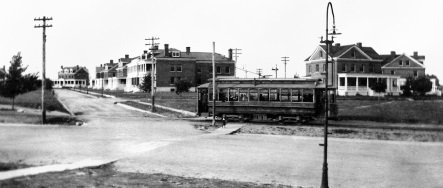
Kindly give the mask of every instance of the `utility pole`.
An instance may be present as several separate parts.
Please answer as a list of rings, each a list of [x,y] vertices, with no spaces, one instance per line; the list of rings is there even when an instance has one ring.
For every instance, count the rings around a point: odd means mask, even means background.
[[[284,66],[285,74],[285,79],[286,77],[286,69],[287,61],[289,61],[289,58],[288,60],[289,57],[281,57],[284,58],[280,61],[284,61],[284,64],[285,68]]]
[[[33,27],[36,28],[43,28],[43,56],[42,61],[43,59],[42,66],[42,107],[42,123],[43,125],[46,121],[46,117],[45,100],[44,101],[46,83],[45,68],[45,62],[46,58],[45,55],[46,51],[45,47],[46,39],[46,27],[52,27],[52,25],[48,25],[47,26],[46,21],[52,20],[52,17],[50,18],[43,16],[43,18],[35,18],[34,21],[43,21],[43,25],[38,25]]]
[[[277,77],[277,72],[279,69],[277,67],[277,63],[274,69],[273,67],[272,70],[274,70],[276,75],[276,79]]]
[[[237,63],[237,59],[239,56],[237,55],[242,54],[238,52],[242,50],[240,49],[235,48],[234,50],[233,48],[234,52],[235,63],[235,67],[234,70],[236,67]],[[236,75],[233,76],[236,77]],[[236,74],[236,71],[235,72]]]
[[[154,88],[155,81],[155,77],[154,75],[156,71],[155,70],[155,60],[156,62],[155,56],[155,52],[157,49],[159,43],[155,43],[155,40],[159,40],[159,38],[152,37],[144,40],[151,40],[151,43],[145,45],[151,45],[151,47],[150,49],[152,53],[152,57],[151,74],[151,104],[152,106],[151,111],[154,112],[156,111],[155,106],[155,86]]]
[[[247,78],[247,72],[249,72],[245,69],[245,65],[243,65],[243,69],[245,73],[245,78]]]
[[[216,82],[215,78],[216,80],[215,67],[216,69],[215,64],[215,42],[213,42],[213,48],[212,59],[212,63],[213,69],[212,67],[213,73],[213,85],[212,83],[213,87],[213,107],[212,111],[213,109],[212,115],[213,117],[212,126],[215,126],[216,123],[215,118],[216,98]]]
[[[261,78],[262,70],[263,69],[257,69],[257,73],[259,77],[260,78]]]

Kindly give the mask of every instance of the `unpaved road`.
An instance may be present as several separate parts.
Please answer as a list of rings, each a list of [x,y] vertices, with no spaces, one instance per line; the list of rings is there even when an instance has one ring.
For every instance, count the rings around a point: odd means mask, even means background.
[[[239,135],[205,134],[193,129],[189,122],[177,120],[168,120],[147,116],[139,112],[129,111],[113,104],[117,99],[108,99],[95,98],[60,89],[57,93],[64,103],[80,117],[87,121],[86,125],[80,127],[38,126],[0,126],[0,159],[10,161],[22,160],[29,164],[68,163],[84,159],[105,159],[114,158],[119,160],[115,163],[117,170],[128,172],[157,173],[157,172],[175,175],[195,177],[205,177],[265,183],[274,183],[297,186],[316,187],[320,186],[323,148],[317,145],[323,140],[319,138],[288,136],[253,135],[243,134]],[[443,143],[431,143],[338,139],[330,139],[329,146],[329,187],[443,187]],[[227,126],[240,126],[232,123]]]

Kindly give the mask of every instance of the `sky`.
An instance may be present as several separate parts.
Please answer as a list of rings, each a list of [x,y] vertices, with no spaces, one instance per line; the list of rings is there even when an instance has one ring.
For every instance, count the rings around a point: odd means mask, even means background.
[[[328,0],[242,0],[163,0],[159,1],[145,0],[16,0],[0,2],[0,66],[9,67],[12,56],[20,52],[23,58],[23,64],[28,67],[27,73],[42,72],[42,29],[33,27],[43,22],[33,20],[38,17],[52,17],[53,21],[47,21],[54,26],[47,29],[46,58],[46,76],[52,79],[56,79],[61,66],[86,66],[94,78],[95,67],[112,60],[116,61],[127,54],[131,57],[139,56],[147,48],[145,38],[158,37],[161,49],[166,44],[173,48],[185,51],[188,46],[195,52],[212,52],[212,43],[215,42],[216,52],[228,56],[228,48],[236,48],[241,49],[236,66],[254,72],[262,68],[262,74],[276,76],[272,68],[278,67],[278,77],[283,79],[285,72],[282,57],[286,56],[290,58],[286,68],[286,77],[293,77],[295,73],[303,77],[306,73],[304,60],[311,55],[320,42],[320,37],[325,35],[326,23],[326,11]],[[342,45],[354,44],[360,42],[365,46],[373,47],[379,54],[388,54],[392,51],[412,55],[414,51],[426,56],[425,65],[427,74],[434,74],[443,79],[443,64],[440,59],[443,40],[441,36],[443,29],[443,1],[439,0],[416,1],[404,0],[368,0],[364,1],[344,0],[332,1],[335,16],[336,28],[343,34],[334,40]],[[244,71],[237,70],[238,77],[245,77]],[[331,11],[329,13],[330,23],[332,23]],[[249,78],[257,75],[247,73]]]

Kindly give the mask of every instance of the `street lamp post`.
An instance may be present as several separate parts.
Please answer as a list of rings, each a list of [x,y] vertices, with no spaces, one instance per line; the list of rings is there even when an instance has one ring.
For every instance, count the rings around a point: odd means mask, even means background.
[[[328,140],[327,142],[328,130],[328,116],[329,100],[328,83],[329,85],[328,78],[328,65],[329,53],[330,49],[329,46],[333,44],[333,40],[334,36],[331,37],[331,40],[329,40],[329,35],[338,35],[342,33],[336,33],[335,28],[335,18],[333,10],[332,4],[330,1],[327,6],[326,21],[326,40],[321,39],[321,43],[325,43],[326,45],[325,71],[325,77],[324,81],[325,85],[325,113],[324,134],[324,143],[319,145],[324,146],[324,157],[322,173],[322,177],[321,188],[328,188],[328,173],[327,154]],[[329,33],[328,24],[328,18],[329,8],[330,6],[333,18],[333,29],[332,33]]]

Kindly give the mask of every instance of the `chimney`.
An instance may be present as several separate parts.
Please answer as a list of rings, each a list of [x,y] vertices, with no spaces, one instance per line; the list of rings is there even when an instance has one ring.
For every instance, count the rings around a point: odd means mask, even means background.
[[[391,51],[391,57],[394,58],[395,58],[396,54],[396,52],[395,51]]]
[[[100,67],[102,67],[102,64],[100,64]]]
[[[413,57],[416,59],[418,56],[418,52],[416,51],[413,52]]]
[[[125,56],[125,59],[129,59],[129,55],[127,53]]]
[[[143,54],[147,54],[148,52],[149,51],[145,50],[144,49]]]
[[[189,54],[190,52],[190,47],[186,47],[186,53]]]
[[[79,65],[77,65],[77,70],[79,70]]]
[[[336,47],[340,47],[340,43],[336,43],[335,45]]]
[[[169,45],[168,44],[164,44],[164,56],[167,57],[169,56]]]
[[[228,51],[228,56],[229,60],[233,61],[232,60],[232,51],[234,50],[230,49]]]
[[[61,69],[63,69],[63,66],[61,66]],[[4,68],[5,68],[5,67],[4,66]]]
[[[358,48],[362,48],[362,43],[360,42],[356,44]]]
[[[113,64],[113,60],[110,60],[110,64]]]

